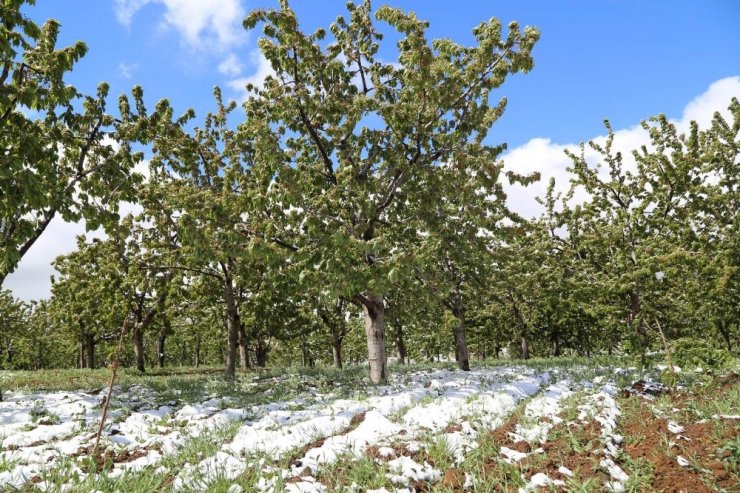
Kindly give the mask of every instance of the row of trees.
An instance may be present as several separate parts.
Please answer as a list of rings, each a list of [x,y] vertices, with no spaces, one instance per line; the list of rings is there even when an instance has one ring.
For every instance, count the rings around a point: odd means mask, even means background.
[[[63,77],[84,53],[84,44],[57,50],[55,22],[39,28],[20,14],[21,0],[3,4],[4,25],[1,142],[11,167],[1,170],[0,273],[4,279],[53,218],[86,219],[89,228],[105,226],[106,240],[78,241],[78,250],[57,260],[51,299],[30,307],[3,293],[2,363],[4,367],[97,366],[126,326],[132,342],[123,359],[143,372],[148,364],[225,364],[226,377],[233,378],[237,367],[265,366],[269,354],[277,363],[368,361],[372,382],[385,381],[389,337],[400,362],[453,354],[461,369],[469,370],[471,355],[497,357],[504,349],[516,356],[631,350],[644,353],[659,330],[669,337],[715,333],[729,348],[738,341],[739,291],[738,140],[740,105],[733,99],[729,122],[717,115],[709,128],[681,133],[662,116],[644,124],[652,144],[634,152],[635,164],[613,150],[613,133],[604,144],[590,143],[600,156],[598,163],[573,153],[571,191],[557,195],[551,182],[541,218],[526,220],[507,209],[503,180],[526,185],[539,177],[504,173],[500,155],[505,145],[489,145],[488,131],[507,106],[505,98],[493,104],[492,95],[510,75],[531,70],[538,30],[492,19],[473,29],[476,45],[467,47],[448,40],[427,40],[425,23],[412,14],[385,6],[373,13],[369,2],[353,6],[328,29],[305,34],[285,1],[279,10],[256,10],[243,22],[247,29],[263,26],[259,46],[275,72],[259,87],[250,86],[243,121],[235,122],[236,105],[214,90],[216,109],[198,125],[191,110],[178,117],[166,99],[149,112],[140,87],[120,98],[116,117],[106,111],[107,88],[91,99],[64,84]],[[397,63],[385,63],[377,55],[383,39],[375,20],[398,32]],[[116,210],[121,201],[137,202],[143,212],[120,219]],[[148,180],[133,172],[146,153],[150,156]],[[586,200],[573,200],[578,190],[585,191]]]

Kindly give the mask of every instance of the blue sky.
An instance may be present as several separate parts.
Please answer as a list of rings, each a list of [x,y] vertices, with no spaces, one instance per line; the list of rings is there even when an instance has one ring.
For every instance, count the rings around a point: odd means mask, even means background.
[[[517,19],[522,25],[536,25],[543,35],[535,50],[535,70],[508,80],[499,93],[509,98],[509,108],[492,133],[492,138],[517,146],[534,136],[547,136],[556,141],[578,141],[599,132],[603,118],[610,118],[617,129],[659,112],[675,116],[691,98],[702,92],[713,81],[740,73],[740,1],[673,1],[623,0],[587,1],[404,1],[391,3],[430,21],[430,37],[447,37],[463,42],[472,42],[471,27],[495,15],[504,22]],[[41,0],[27,12],[39,21],[52,17],[62,22],[61,43],[82,39],[91,50],[69,79],[81,88],[90,92],[101,79],[111,83],[113,95],[128,90],[135,84],[141,84],[152,102],[168,96],[177,108],[194,107],[200,115],[211,108],[211,87],[223,85],[227,95],[238,96],[227,85],[232,78],[218,71],[218,66],[232,53],[243,66],[243,77],[257,70],[252,57],[258,31],[246,36],[240,26],[240,15],[230,20],[207,18],[209,9],[190,6],[211,4],[220,11],[248,12],[251,8],[277,5],[276,1],[241,0],[126,0],[122,1]],[[291,2],[307,30],[327,25],[345,10],[343,0],[299,1]],[[120,20],[127,7],[132,14],[127,26]],[[195,18],[199,12],[206,18],[200,26]]]
[[[421,1],[399,0],[388,2],[430,21],[429,37],[447,37],[463,43],[472,43],[471,27],[494,16],[506,23],[513,20],[540,28],[541,38],[534,51],[535,67],[531,73],[510,78],[495,96],[509,98],[507,111],[490,132],[491,143],[507,142],[511,151],[506,162],[522,171],[539,170],[562,179],[565,174],[562,147],[602,135],[605,117],[622,133],[625,148],[642,142],[635,127],[642,119],[661,112],[684,124],[689,117],[707,120],[713,111],[724,108],[732,95],[740,97],[740,2],[735,0],[698,1],[678,0],[527,1],[489,0]],[[220,84],[227,97],[240,98],[245,79],[259,80],[268,70],[255,51],[258,32],[244,33],[240,21],[251,8],[277,6],[277,0],[40,0],[25,12],[39,22],[52,17],[62,22],[60,45],[81,39],[88,44],[89,52],[68,79],[84,92],[92,92],[99,81],[110,82],[112,98],[138,84],[143,85],[150,108],[160,98],[169,98],[178,111],[192,106],[200,116],[212,108],[212,87]],[[75,235],[84,232],[82,225],[67,225],[57,221],[30,253],[7,283],[20,298],[32,299],[48,296],[49,263],[56,255],[73,249]],[[291,1],[306,31],[328,26],[344,9],[344,0]],[[512,199],[521,211],[535,212],[521,197],[540,193],[540,186],[533,193],[512,189]],[[390,58],[393,52],[392,37],[388,48],[380,51]]]

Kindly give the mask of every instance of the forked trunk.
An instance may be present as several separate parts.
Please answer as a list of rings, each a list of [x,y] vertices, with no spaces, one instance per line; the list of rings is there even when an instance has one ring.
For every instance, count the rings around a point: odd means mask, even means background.
[[[732,347],[731,336],[729,328],[729,324],[722,321],[717,321],[716,323],[718,330],[724,339],[728,351],[732,352]]]
[[[370,380],[375,384],[383,384],[387,382],[387,359],[384,326],[385,310],[383,296],[369,295],[363,304],[365,319],[365,327],[367,339],[368,351],[368,358],[370,369]]]

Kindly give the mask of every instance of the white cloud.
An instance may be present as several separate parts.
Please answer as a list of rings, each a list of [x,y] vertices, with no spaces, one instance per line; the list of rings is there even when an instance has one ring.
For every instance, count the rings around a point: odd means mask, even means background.
[[[275,74],[270,63],[259,50],[253,50],[250,54],[250,59],[255,68],[253,74],[246,77],[233,79],[227,82],[228,87],[239,94],[238,100],[243,101],[247,98],[248,94],[245,86],[250,83],[258,87],[262,87],[267,76],[274,76]]]
[[[139,69],[139,65],[135,63],[133,64],[128,64],[122,61],[119,65],[119,71],[122,76],[126,79],[132,79],[134,72]]]
[[[688,128],[689,121],[696,120],[702,128],[709,125],[715,111],[719,111],[723,114],[725,118],[729,117],[728,105],[732,97],[736,97],[740,98],[740,76],[735,76],[721,79],[711,84],[708,90],[691,101],[685,108],[680,123],[680,128],[684,129]]]
[[[148,4],[161,4],[165,9],[162,19],[162,27],[176,29],[184,44],[193,49],[203,49],[224,51],[233,46],[241,44],[246,38],[246,33],[242,27],[241,23],[246,13],[241,0],[115,0],[114,8],[118,21],[125,26],[130,26],[136,13]]]
[[[55,272],[50,263],[58,256],[76,250],[76,237],[85,233],[85,222],[75,223],[67,223],[58,217],[53,219],[45,231],[22,259],[18,269],[6,278],[3,287],[12,290],[15,296],[24,300],[37,300],[49,297],[51,290],[50,276]],[[94,235],[100,237],[99,233]]]
[[[114,7],[116,16],[119,22],[125,26],[130,26],[134,14],[152,0],[115,0],[115,7]]]
[[[518,185],[505,185],[510,208],[526,217],[536,216],[542,212],[542,207],[536,202],[535,197],[544,197],[550,178],[554,177],[556,181],[556,190],[564,191],[568,189],[570,176],[565,169],[572,164],[564,152],[565,148],[578,154],[580,145],[574,143],[564,144],[556,143],[547,138],[537,137],[518,147],[512,149],[501,156],[505,163],[505,169],[524,174],[539,171],[541,175],[540,181],[525,188]],[[700,128],[706,128],[711,121],[713,114],[718,111],[728,116],[727,107],[732,97],[740,97],[740,77],[736,76],[719,80],[711,84],[707,90],[687,104],[680,119],[672,121],[680,131],[685,131],[692,120],[698,121]],[[649,145],[649,138],[638,123],[631,128],[615,130],[614,150],[621,152],[626,164],[634,163],[631,152],[643,145]],[[590,147],[586,145],[585,154],[587,160],[596,160],[598,156]],[[601,135],[583,139],[604,143],[606,136]]]
[[[241,74],[243,67],[242,63],[239,60],[233,53],[230,53],[227,58],[222,61],[217,67],[219,72],[229,77],[235,77]]]
[[[15,296],[24,300],[37,300],[50,297],[51,291],[51,276],[56,273],[51,264],[57,256],[66,254],[76,249],[76,237],[80,235],[86,235],[88,239],[97,238],[106,238],[105,232],[101,229],[86,233],[86,225],[84,220],[77,223],[68,223],[57,216],[52,220],[47,228],[22,259],[16,271],[7,277],[2,287],[12,290]],[[127,202],[119,202],[119,215],[123,217],[129,214],[136,215],[144,211],[141,205]],[[144,176],[145,181],[150,178],[149,160],[144,160],[135,166],[134,171]],[[106,137],[106,143],[115,147],[119,145]]]

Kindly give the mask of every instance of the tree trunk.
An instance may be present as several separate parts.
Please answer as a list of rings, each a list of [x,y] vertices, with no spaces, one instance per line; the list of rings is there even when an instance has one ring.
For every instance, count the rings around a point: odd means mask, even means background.
[[[44,347],[40,340],[37,346],[37,353],[36,360],[34,366],[34,370],[38,370],[42,369],[45,365],[44,360]]]
[[[305,334],[301,334],[301,345],[302,359],[302,363],[304,367],[309,367],[310,354]]]
[[[628,325],[634,329],[637,337],[639,348],[642,367],[646,365],[647,335],[644,325],[640,316],[641,312],[641,301],[639,293],[635,291],[630,291],[629,296],[629,304]]]
[[[77,356],[77,368],[81,369],[85,368],[86,363],[85,356],[85,346],[82,333],[81,332],[79,339],[79,348]],[[8,354],[7,359],[8,363],[12,363],[11,352],[11,347],[9,344],[7,351]]]
[[[385,309],[383,296],[371,295],[365,299],[363,304],[365,319],[365,327],[367,339],[368,351],[368,358],[370,369],[370,380],[375,384],[383,384],[387,382],[387,358],[385,338],[384,323]]]
[[[196,339],[195,354],[195,360],[194,362],[197,369],[200,366],[201,362],[201,338],[199,334]]]
[[[528,327],[526,322],[522,314],[519,309],[519,307],[515,300],[514,296],[510,292],[509,297],[512,304],[512,308],[514,312],[515,318],[519,321],[520,329],[520,343],[521,355],[522,359],[529,359],[529,348],[527,338]]]
[[[95,338],[93,334],[88,333],[85,335],[86,351],[87,363],[87,367],[91,369],[95,368],[96,364],[95,357],[95,347],[96,343]]]
[[[79,328],[79,348],[77,360],[78,360],[78,368],[82,369],[86,367],[87,362],[86,355],[86,341],[85,337],[87,333],[85,325],[82,320],[78,320]],[[11,351],[12,345],[11,347],[12,341],[7,347],[7,351],[8,355],[7,360],[10,364],[12,362]]]
[[[406,364],[406,349],[403,331],[403,327],[401,323],[397,322],[396,324],[395,339],[395,345],[399,364],[404,365]]]
[[[145,372],[144,344],[143,330],[139,322],[134,325],[133,336],[135,359],[136,367],[139,372]]]
[[[227,347],[226,358],[225,377],[228,379],[235,379],[236,357],[239,333],[239,315],[234,295],[232,282],[230,278],[227,278],[224,291],[226,305],[225,309],[227,332]]]
[[[522,359],[526,359],[525,360],[530,358],[529,348],[527,339],[526,334],[523,330],[520,338],[521,354]]]
[[[728,351],[732,352],[732,344],[730,331],[729,326],[730,325],[718,320],[716,323],[718,330],[724,339]]]
[[[266,366],[269,348],[259,336],[256,341],[255,349],[256,365],[261,368],[263,368]]]
[[[157,348],[158,360],[159,368],[164,368],[165,360],[165,353],[166,335],[164,329],[160,334],[158,340]]]
[[[551,353],[553,357],[557,357],[561,355],[561,351],[559,338],[559,334],[558,330],[553,328],[551,331],[551,345],[552,349]]]
[[[466,327],[464,317],[464,311],[461,307],[457,307],[454,311],[453,315],[457,318],[458,323],[454,330],[455,352],[459,369],[466,371],[470,371],[469,356],[466,340]]]
[[[341,340],[334,342],[332,346],[332,353],[334,366],[339,369],[342,369],[343,367],[341,352]]]
[[[333,325],[331,329],[332,333],[332,353],[334,366],[339,369],[343,368],[342,359],[341,349],[343,338],[341,334],[339,329],[334,326]]]
[[[249,353],[248,340],[244,324],[240,319],[239,330],[239,340],[240,366],[242,371],[245,371],[251,368],[251,363],[249,357]]]

